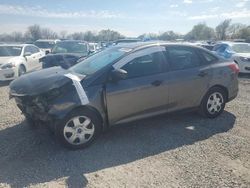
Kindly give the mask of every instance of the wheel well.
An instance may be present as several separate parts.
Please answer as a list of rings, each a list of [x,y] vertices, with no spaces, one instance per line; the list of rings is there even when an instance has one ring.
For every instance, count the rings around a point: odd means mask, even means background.
[[[235,60],[233,61],[237,64],[239,63]]]
[[[228,94],[229,96],[228,89],[227,88],[221,85],[216,85],[212,86],[209,90],[210,90],[214,88],[219,88],[223,90],[226,96],[226,101],[228,101]]]
[[[22,66],[26,71],[26,68],[24,64],[20,64],[19,68],[20,67]]]
[[[89,106],[79,106],[75,108],[70,112],[82,110],[87,110],[92,112],[96,114],[99,119],[100,119],[103,130],[105,127],[103,118],[100,113],[96,108]]]

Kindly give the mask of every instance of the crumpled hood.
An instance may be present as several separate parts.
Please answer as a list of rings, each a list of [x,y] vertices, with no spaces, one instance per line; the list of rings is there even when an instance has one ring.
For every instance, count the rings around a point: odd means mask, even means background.
[[[50,68],[26,74],[15,80],[10,84],[10,95],[15,96],[24,96],[28,95],[31,96],[36,95],[47,92],[48,91],[52,89],[58,88],[66,84],[72,80],[64,75],[70,72],[60,67],[53,67],[51,68]]]
[[[0,67],[5,64],[13,62],[11,63],[15,63],[18,59],[19,61],[20,57],[10,56],[6,57],[0,57]]]

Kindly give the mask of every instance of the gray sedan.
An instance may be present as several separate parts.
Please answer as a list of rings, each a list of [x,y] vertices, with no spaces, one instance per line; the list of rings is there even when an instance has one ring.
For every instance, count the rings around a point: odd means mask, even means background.
[[[204,116],[210,118],[214,118],[220,115],[223,111],[226,103],[230,101],[236,97],[238,92],[238,75],[239,69],[236,63],[224,60],[204,49],[198,47],[186,45],[161,43],[133,43],[114,46],[91,56],[67,70],[57,67],[47,69],[25,75],[11,83],[10,88],[10,96],[15,98],[17,105],[26,117],[27,121],[33,126],[39,121],[43,121],[52,128],[63,145],[73,149],[83,148],[89,145],[96,138],[99,133],[113,125],[171,112],[187,109],[196,109]]]

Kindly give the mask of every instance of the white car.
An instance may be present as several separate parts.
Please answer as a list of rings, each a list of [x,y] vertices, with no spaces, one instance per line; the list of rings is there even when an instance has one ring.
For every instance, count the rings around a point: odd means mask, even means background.
[[[250,44],[248,43],[230,42],[221,42],[215,46],[213,50],[216,54],[225,58],[225,59],[229,59],[234,61],[238,64],[240,71],[240,73],[250,73]]]
[[[0,47],[0,81],[11,80],[12,80],[28,72],[36,70],[41,69],[42,66],[40,62],[39,64],[39,59],[45,55],[45,53],[39,49],[39,48],[34,45],[28,44],[1,44]]]
[[[49,39],[41,39],[37,40],[34,44],[35,45],[38,47],[47,54],[51,52],[52,48],[54,47],[56,43],[60,41],[61,40],[55,39],[57,40]]]

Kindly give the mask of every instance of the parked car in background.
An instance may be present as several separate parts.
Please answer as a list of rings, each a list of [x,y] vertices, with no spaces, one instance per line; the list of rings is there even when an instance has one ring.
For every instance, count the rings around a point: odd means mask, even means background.
[[[193,45],[197,46],[202,47],[211,51],[212,51],[213,47],[214,49],[215,43],[211,41],[196,41],[194,42],[188,42],[187,44]]]
[[[236,97],[238,92],[238,68],[237,64],[231,61],[223,60],[207,50],[198,47],[178,44],[158,43],[132,43],[130,44],[114,46],[93,55],[67,70],[57,67],[43,70],[23,76],[10,84],[10,96],[15,98],[17,105],[25,116],[29,122],[43,121],[52,127],[61,142],[66,146],[70,148],[76,149],[88,146],[97,136],[100,132],[112,125],[123,123],[168,112],[178,111],[184,109],[198,109],[201,114],[209,118],[214,118],[220,115],[223,111],[226,103],[230,101]]]
[[[89,45],[90,53],[95,53],[101,50],[101,46],[97,43],[88,43]]]
[[[56,39],[58,40],[43,39],[38,39],[40,40],[35,41],[34,45],[35,45],[45,52],[45,54],[46,54],[50,53],[52,49],[55,45],[56,43],[60,41],[61,40]]]
[[[62,68],[67,69],[72,66],[76,64],[80,58],[82,58],[87,57],[90,53],[90,51],[88,43],[84,41],[72,40],[67,40],[63,41],[58,41],[52,50],[51,53],[44,57],[40,59],[43,68],[47,68],[55,66],[61,66]]]
[[[28,72],[36,70],[41,69],[41,65],[38,60],[46,54],[37,47],[33,45],[27,44],[1,44],[0,47],[0,80],[12,80]]]
[[[129,38],[125,39],[120,39],[114,42],[115,45],[123,43],[130,43],[141,42],[142,40],[141,39],[133,38]]]
[[[239,65],[240,73],[250,73],[250,45],[249,43],[237,42],[222,42],[214,46],[213,51],[220,56],[226,59],[228,59],[232,60]]]

